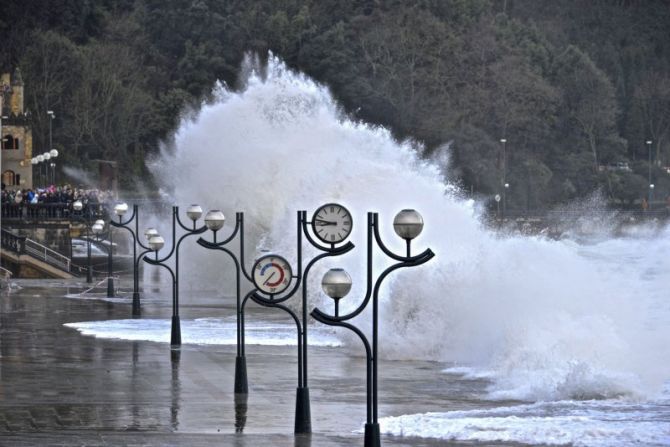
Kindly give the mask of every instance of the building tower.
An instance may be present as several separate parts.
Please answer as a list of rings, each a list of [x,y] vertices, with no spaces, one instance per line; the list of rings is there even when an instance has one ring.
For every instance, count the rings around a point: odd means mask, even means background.
[[[2,189],[22,189],[33,188],[32,160],[33,144],[29,115],[24,109],[24,85],[21,74],[20,69],[16,68],[13,74],[7,73],[0,74],[0,104],[2,113],[0,117],[0,132],[2,185]]]

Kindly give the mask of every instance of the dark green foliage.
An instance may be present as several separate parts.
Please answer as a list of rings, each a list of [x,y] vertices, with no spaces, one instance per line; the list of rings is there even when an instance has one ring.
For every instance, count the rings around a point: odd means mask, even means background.
[[[146,175],[144,161],[174,130],[181,112],[194,107],[207,98],[216,80],[235,86],[240,62],[248,51],[265,58],[270,50],[292,66],[326,84],[352,116],[389,127],[398,138],[415,138],[425,143],[428,157],[435,147],[451,142],[453,180],[475,194],[493,196],[509,182],[508,208],[524,210],[545,208],[601,190],[615,203],[627,204],[648,195],[650,152],[656,198],[662,199],[670,193],[670,176],[662,167],[670,165],[670,5],[664,0],[635,1],[463,0],[90,0],[30,1],[6,0],[0,16],[1,66],[5,71],[20,64],[26,84],[26,106],[33,112],[35,148],[45,148],[48,131],[45,110],[57,109],[53,140],[71,165],[84,165],[91,159],[117,159],[123,172]],[[506,139],[506,161],[503,165],[501,137]]]

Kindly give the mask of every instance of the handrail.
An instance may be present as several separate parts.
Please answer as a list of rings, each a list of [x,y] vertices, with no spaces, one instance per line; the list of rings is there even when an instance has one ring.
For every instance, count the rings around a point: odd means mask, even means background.
[[[27,238],[25,241],[25,251],[37,258],[49,264],[60,268],[70,273],[71,259],[31,239]]]
[[[71,272],[71,259],[33,240],[23,236],[19,236],[14,234],[9,231],[2,229],[1,236],[1,243],[2,247],[11,251],[19,255],[23,254],[27,254],[36,259],[46,262],[46,263],[69,273]]]

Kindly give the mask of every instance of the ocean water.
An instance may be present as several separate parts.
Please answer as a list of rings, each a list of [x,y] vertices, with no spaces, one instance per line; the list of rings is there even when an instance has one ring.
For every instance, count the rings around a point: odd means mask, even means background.
[[[320,277],[329,267],[345,267],[355,282],[351,293],[340,303],[345,311],[358,305],[365,289],[365,212],[379,211],[382,236],[392,248],[402,253],[404,243],[394,234],[391,223],[395,213],[404,208],[416,208],[423,216],[426,228],[413,244],[416,254],[429,246],[437,255],[429,264],[395,273],[381,289],[380,352],[385,360],[436,360],[452,367],[436,374],[485,376],[487,385],[480,398],[491,404],[491,409],[424,413],[401,414],[381,420],[383,432],[396,435],[480,441],[507,440],[528,443],[591,445],[669,445],[670,315],[670,229],[644,226],[617,237],[591,227],[592,236],[560,240],[490,231],[482,224],[478,202],[465,198],[444,173],[449,154],[447,145],[438,160],[424,158],[421,145],[411,141],[396,141],[386,129],[366,124],[344,114],[328,90],[301,73],[291,71],[273,56],[264,68],[250,57],[241,69],[245,76],[236,90],[220,84],[200,110],[186,111],[173,140],[165,144],[161,156],[148,164],[161,183],[167,201],[184,207],[197,202],[207,209],[220,209],[229,217],[220,239],[229,233],[236,210],[245,212],[248,263],[265,248],[295,261],[296,210],[308,209],[308,217],[322,203],[337,202],[349,208],[355,218],[352,239],[359,249],[343,257],[321,261],[307,284],[311,304],[329,310],[331,305],[319,288]],[[230,292],[231,265],[218,254],[187,243],[181,256],[185,290],[207,282]],[[353,349],[358,341],[339,332],[336,339]],[[390,263],[378,253],[373,264],[378,271]],[[146,221],[156,223],[166,235],[168,230],[157,217]],[[366,329],[368,315],[362,315],[356,323]],[[184,293],[181,301],[188,304],[188,294]]]
[[[171,319],[128,319],[126,320],[115,320],[69,323],[64,325],[77,330],[83,335],[106,339],[128,340],[137,341],[141,340],[162,343],[170,343],[171,327]],[[237,341],[236,328],[236,322],[234,318],[197,318],[180,320],[181,332],[184,343],[200,345],[218,345],[235,346]],[[296,330],[295,325],[272,322],[249,321],[245,325],[245,345],[283,346],[297,346]],[[317,347],[337,347],[342,345],[341,341],[333,335],[331,330],[324,328],[316,328],[310,335],[310,345]]]

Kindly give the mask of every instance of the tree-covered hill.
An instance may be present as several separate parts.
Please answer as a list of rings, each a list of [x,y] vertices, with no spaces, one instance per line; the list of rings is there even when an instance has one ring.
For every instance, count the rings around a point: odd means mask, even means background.
[[[264,56],[269,49],[296,68],[328,85],[342,104],[359,118],[390,127],[399,138],[412,137],[425,143],[428,151],[451,141],[453,173],[467,191],[491,197],[509,183],[509,207],[521,210],[542,209],[600,190],[615,204],[628,205],[648,194],[650,171],[657,201],[670,195],[670,176],[663,167],[670,166],[670,3],[666,0],[302,0],[53,0],[29,1],[5,0],[0,8],[0,67],[6,71],[20,65],[26,85],[26,106],[33,115],[35,147],[46,148],[48,125],[46,109],[58,110],[53,138],[68,164],[86,166],[89,159],[117,159],[126,173],[145,174],[143,161],[174,128],[179,112],[185,105],[200,103],[218,78],[234,86],[242,56],[250,50]]]

